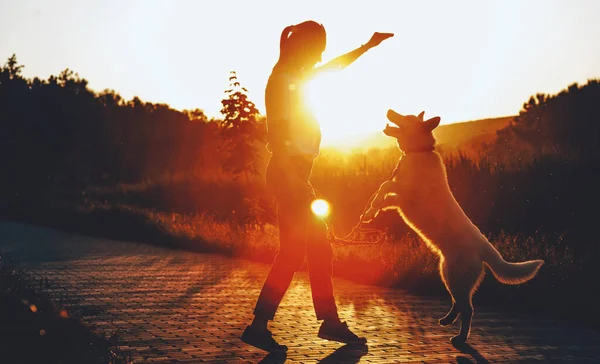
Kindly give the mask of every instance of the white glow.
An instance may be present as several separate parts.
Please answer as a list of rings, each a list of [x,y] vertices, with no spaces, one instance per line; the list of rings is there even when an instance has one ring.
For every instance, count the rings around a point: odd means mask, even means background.
[[[326,201],[322,199],[317,199],[312,202],[311,207],[312,212],[316,215],[320,217],[327,217],[329,214],[329,203]]]

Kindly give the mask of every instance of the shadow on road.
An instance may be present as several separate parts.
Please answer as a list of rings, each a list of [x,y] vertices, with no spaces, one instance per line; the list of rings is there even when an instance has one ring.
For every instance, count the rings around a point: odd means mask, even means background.
[[[287,359],[287,355],[284,351],[283,353],[270,353],[263,358],[259,363],[260,364],[280,364],[284,363]]]
[[[357,345],[347,344],[337,349],[332,353],[318,362],[323,364],[344,363],[358,363],[362,357],[368,353],[368,346],[363,344]]]
[[[453,344],[454,347],[462,353],[469,355],[474,359],[476,364],[489,364],[489,361],[482,356],[478,351],[469,344],[465,343],[466,344],[455,345]],[[473,363],[472,360],[464,356],[457,356],[457,364],[466,364]]]

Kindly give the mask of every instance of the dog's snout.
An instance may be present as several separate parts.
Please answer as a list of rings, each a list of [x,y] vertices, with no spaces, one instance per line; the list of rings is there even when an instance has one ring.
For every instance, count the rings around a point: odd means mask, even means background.
[[[393,117],[394,114],[396,114],[392,109],[388,109],[387,114],[386,114],[388,119],[391,119],[389,118]]]

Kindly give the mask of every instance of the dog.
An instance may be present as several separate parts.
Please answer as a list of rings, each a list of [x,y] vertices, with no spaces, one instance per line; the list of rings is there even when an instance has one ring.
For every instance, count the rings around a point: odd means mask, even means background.
[[[424,121],[424,111],[417,115],[402,115],[390,109],[387,113],[387,117],[395,126],[388,123],[383,131],[388,136],[396,138],[398,146],[403,153],[392,178],[381,185],[360,220],[364,223],[369,223],[381,210],[396,209],[404,220],[440,258],[439,266],[441,278],[452,298],[452,307],[446,316],[439,320],[440,325],[445,326],[454,323],[460,314],[461,325],[459,334],[451,338],[451,342],[455,345],[465,344],[469,336],[473,314],[472,296],[483,278],[486,264],[497,279],[504,284],[520,284],[532,279],[544,263],[544,260],[532,260],[519,263],[506,262],[501,255],[466,215],[454,197],[449,187],[445,168],[442,158],[435,150],[435,139],[432,132],[440,123],[439,116]]]

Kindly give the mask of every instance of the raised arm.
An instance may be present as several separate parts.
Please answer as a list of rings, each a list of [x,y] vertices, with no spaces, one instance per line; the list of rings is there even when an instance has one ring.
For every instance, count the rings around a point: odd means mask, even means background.
[[[362,45],[354,50],[342,55],[335,58],[322,66],[316,68],[311,71],[312,75],[315,75],[323,71],[338,69],[342,69],[353,63],[356,60],[368,50],[380,44],[384,40],[393,37],[394,33],[383,33],[375,32],[371,38],[367,43]]]

